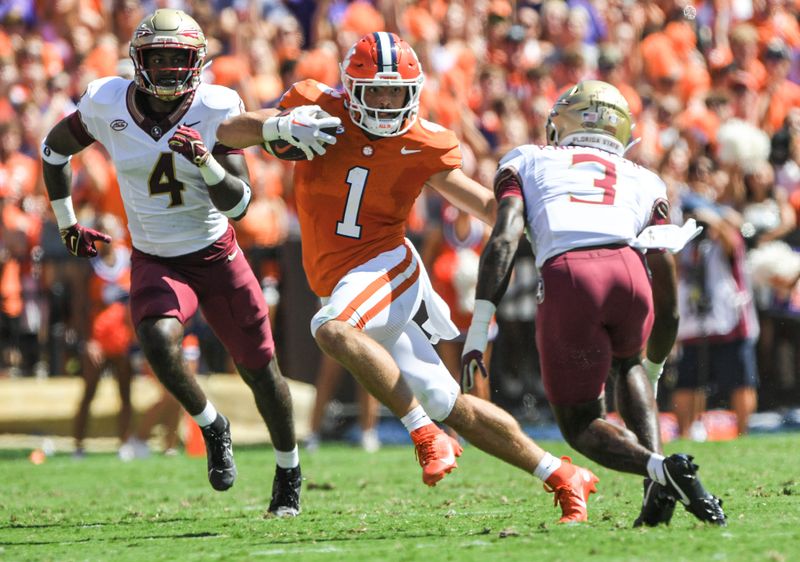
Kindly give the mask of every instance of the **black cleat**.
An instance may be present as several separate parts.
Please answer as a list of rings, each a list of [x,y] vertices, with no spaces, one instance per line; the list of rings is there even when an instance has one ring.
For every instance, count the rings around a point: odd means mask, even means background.
[[[676,500],[668,493],[667,488],[649,478],[644,478],[644,493],[641,512],[637,519],[634,522],[633,527],[639,527],[644,525],[653,527],[662,524],[668,525],[672,517],[676,503]]]
[[[301,510],[300,505],[300,495],[302,479],[300,465],[296,467],[287,469],[276,466],[275,476],[273,482],[272,497],[268,512],[273,515],[279,517],[294,517],[300,514]]]
[[[211,425],[201,429],[205,443],[207,455],[208,479],[214,489],[218,491],[225,491],[233,486],[237,473],[233,455],[229,420],[219,413],[218,415],[224,422],[224,428],[220,431],[215,431]]]
[[[721,526],[727,526],[726,518],[722,508],[722,501],[705,490],[697,475],[698,466],[692,462],[693,456],[681,454],[674,454],[664,460],[664,470],[667,481],[667,487],[672,495],[684,505],[685,509],[702,521]]]

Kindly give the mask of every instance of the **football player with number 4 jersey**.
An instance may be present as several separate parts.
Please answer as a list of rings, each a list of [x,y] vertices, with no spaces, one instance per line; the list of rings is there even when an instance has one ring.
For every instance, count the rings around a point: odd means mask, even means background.
[[[469,384],[477,369],[485,373],[483,362],[487,328],[496,307],[506,289],[519,239],[527,229],[540,271],[539,304],[536,320],[536,339],[545,391],[563,434],[572,447],[606,467],[644,476],[644,502],[635,526],[669,524],[677,499],[700,520],[723,526],[727,523],[719,500],[703,488],[690,455],[676,454],[665,458],[662,453],[654,389],[676,337],[678,323],[675,266],[668,249],[675,252],[701,231],[690,220],[681,228],[666,224],[669,210],[664,182],[654,174],[622,157],[630,144],[633,124],[627,102],[616,88],[602,81],[586,80],[570,88],[556,102],[547,121],[548,147],[525,145],[514,149],[501,160],[493,185],[499,204],[497,222],[482,254],[474,314],[462,355],[462,378]],[[604,387],[609,371],[615,379],[615,403],[628,430],[605,421]]]
[[[277,462],[269,512],[278,516],[298,514],[301,477],[293,423],[291,395],[277,364],[266,303],[259,284],[238,245],[230,222],[245,215],[250,198],[249,176],[242,151],[217,144],[208,149],[202,139],[215,137],[216,128],[223,120],[242,113],[243,103],[234,90],[199,82],[206,53],[206,40],[197,22],[181,10],[160,9],[143,19],[134,32],[129,52],[135,67],[134,80],[112,77],[91,81],[75,112],[56,124],[42,144],[45,183],[64,243],[72,255],[89,258],[97,254],[96,242],[109,243],[109,236],[78,223],[71,199],[71,156],[95,141],[103,144],[116,168],[133,247],[130,307],[139,342],[156,375],[201,426],[206,443],[209,482],[219,492],[232,487],[236,474],[228,420],[209,401],[182,361],[183,325],[199,307],[231,355],[241,375],[252,390],[258,408],[270,432]]]
[[[491,192],[461,172],[461,154],[455,133],[418,117],[419,99],[424,77],[419,61],[411,47],[394,33],[378,32],[363,36],[349,51],[341,65],[343,92],[309,79],[294,85],[280,100],[280,110],[273,108],[233,117],[218,128],[216,137],[227,146],[241,147],[266,143],[267,150],[277,155],[276,140],[301,148],[308,159],[295,163],[294,184],[302,238],[304,268],[314,291],[323,299],[323,306],[311,321],[311,330],[322,350],[338,360],[361,384],[401,419],[414,441],[425,484],[433,486],[456,467],[462,448],[431,420],[444,421],[477,447],[541,478],[561,499],[562,521],[586,521],[586,501],[598,480],[587,470],[554,458],[529,439],[510,415],[489,402],[463,393],[436,353],[432,342],[442,337],[450,340],[459,333],[449,318],[448,307],[434,291],[417,252],[404,236],[406,216],[426,183],[454,205],[491,223],[497,210]],[[338,126],[335,136],[327,131]]]

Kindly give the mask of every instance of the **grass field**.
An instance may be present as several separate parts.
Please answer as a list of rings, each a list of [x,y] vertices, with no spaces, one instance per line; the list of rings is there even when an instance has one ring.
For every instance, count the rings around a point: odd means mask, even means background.
[[[224,493],[213,492],[205,479],[205,458],[159,457],[123,464],[112,454],[96,454],[77,462],[66,454],[53,456],[40,466],[29,463],[26,451],[0,451],[0,560],[87,560],[110,561],[256,560],[337,561],[559,561],[800,561],[800,513],[799,434],[742,438],[734,442],[668,444],[667,452],[685,451],[696,455],[705,485],[724,499],[730,525],[724,529],[702,526],[679,507],[669,528],[631,529],[641,497],[640,478],[604,470],[576,455],[576,460],[592,468],[601,478],[599,492],[590,499],[590,523],[571,527],[556,524],[559,513],[537,480],[468,446],[457,470],[432,490],[422,484],[411,446],[386,447],[373,456],[344,445],[326,446],[313,455],[303,455],[304,487],[302,516],[292,520],[263,519],[271,484],[273,455],[267,447],[236,449],[239,477],[233,489]],[[569,453],[564,443],[546,443],[552,453]]]

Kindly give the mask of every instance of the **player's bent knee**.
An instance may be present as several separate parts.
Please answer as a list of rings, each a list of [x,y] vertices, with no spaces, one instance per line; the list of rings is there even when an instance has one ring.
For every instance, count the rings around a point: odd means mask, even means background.
[[[336,319],[339,315],[338,311],[332,305],[324,305],[312,318],[310,324],[311,336],[318,340],[318,333],[321,327],[325,325],[330,321]],[[334,325],[329,325],[326,329],[332,329]]]
[[[444,380],[437,381],[438,384],[428,389],[419,396],[417,398],[430,418],[436,421],[442,421],[449,417],[461,390],[452,377],[448,377],[449,380],[441,378]]]

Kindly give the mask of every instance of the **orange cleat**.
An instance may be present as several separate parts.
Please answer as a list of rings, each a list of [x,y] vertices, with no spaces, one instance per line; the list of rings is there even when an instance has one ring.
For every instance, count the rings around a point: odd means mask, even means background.
[[[596,484],[600,480],[591,471],[573,464],[570,457],[561,456],[562,464],[547,480],[544,485],[544,489],[550,493],[554,493],[554,505],[560,504],[563,516],[559,519],[559,523],[587,522],[587,502],[590,494],[597,491]]]
[[[463,450],[457,440],[452,438],[432,423],[411,432],[411,436],[416,448],[416,455],[420,465],[423,469],[423,482],[429,486],[434,486],[447,474],[457,467],[456,458],[462,454]]]

